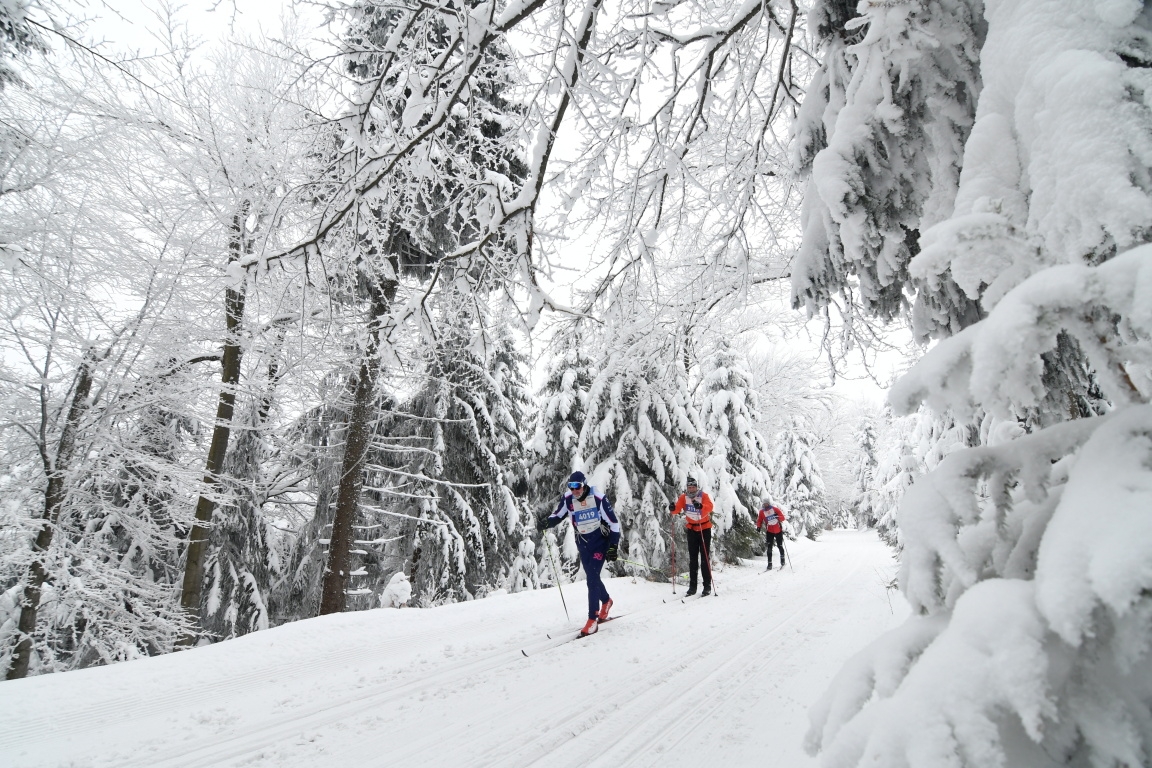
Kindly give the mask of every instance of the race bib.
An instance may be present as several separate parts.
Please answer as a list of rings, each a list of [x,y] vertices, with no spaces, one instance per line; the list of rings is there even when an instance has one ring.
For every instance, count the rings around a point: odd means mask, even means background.
[[[686,515],[689,520],[698,521],[702,518],[702,510],[694,505],[686,505],[685,510]]]
[[[594,496],[590,493],[588,498],[583,501],[573,498],[573,509],[572,514],[574,526],[579,534],[588,534],[600,527],[600,512],[596,505]]]

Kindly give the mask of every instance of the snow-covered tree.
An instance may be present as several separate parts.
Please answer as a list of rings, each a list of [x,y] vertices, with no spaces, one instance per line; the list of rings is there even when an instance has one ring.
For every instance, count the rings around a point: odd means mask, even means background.
[[[822,65],[809,89],[794,129],[795,167],[808,178],[802,223],[804,241],[792,268],[794,303],[812,312],[827,309],[835,296],[847,299],[839,308],[850,316],[858,310],[888,321],[900,317],[906,309],[905,285],[910,282],[909,263],[918,250],[918,233],[950,216],[957,193],[965,142],[972,129],[981,82],[978,66],[983,37],[982,0],[905,0],[861,3],[861,17],[843,0],[819,0],[808,19],[822,48]],[[944,273],[934,291],[915,293],[920,333],[953,332],[977,317],[976,305]]]
[[[956,451],[975,444],[975,438],[970,427],[952,418],[941,418],[923,410],[907,416],[896,418],[886,411],[884,424],[878,438],[879,449],[870,488],[864,495],[872,514],[870,525],[874,526],[882,540],[898,550],[902,548],[897,513],[906,491],[920,477],[935,469],[943,459]]]
[[[785,430],[778,435],[775,446],[774,463],[776,475],[772,501],[786,511],[788,527],[794,536],[805,536],[814,540],[829,522],[829,512],[824,495],[824,484],[813,452],[814,436],[801,422],[795,421],[791,429]]]
[[[269,496],[276,494],[283,479],[276,462],[268,461],[274,449],[266,438],[269,418],[276,399],[276,389],[282,377],[282,329],[268,351],[265,382],[259,395],[246,405],[241,417],[236,420],[239,435],[233,441],[225,462],[225,472],[230,493],[211,532],[210,549],[206,565],[206,597],[202,610],[204,628],[218,638],[227,638],[270,627],[271,618],[267,603],[272,584],[282,578],[275,528],[265,516],[265,506]]]
[[[706,488],[711,480],[700,471],[699,452],[702,446],[702,432],[683,368],[675,362],[660,357],[669,353],[648,337],[620,345],[619,350],[608,353],[598,365],[599,371],[589,391],[587,412],[577,449],[585,462],[584,470],[593,486],[610,497],[623,525],[622,550],[628,559],[662,569],[667,563],[669,527],[668,503],[675,500],[687,476],[697,473]]]
[[[876,486],[878,463],[878,437],[873,419],[866,416],[859,427],[855,436],[858,449],[857,463],[854,475],[853,503],[853,511],[860,527],[874,527],[878,521],[876,506]]]
[[[423,384],[409,402],[399,407],[388,450],[368,467],[387,479],[380,502],[386,511],[406,515],[405,542],[411,553],[411,578],[416,597],[427,602],[464,600],[500,586],[514,559],[532,519],[528,510],[523,441],[530,421],[524,360],[507,334],[500,334],[483,346],[473,343],[485,339],[463,311],[450,327],[451,334],[428,352]]]
[[[782,344],[758,348],[748,353],[747,357],[761,404],[761,419],[758,426],[763,435],[774,435],[791,426],[794,416],[815,420],[823,413],[831,412],[833,403],[828,393],[817,384],[827,373],[812,356]]]
[[[533,502],[538,505],[549,505],[555,502],[564,482],[572,471],[583,467],[583,459],[578,453],[578,443],[587,410],[588,393],[596,374],[592,358],[578,330],[563,328],[555,345],[555,352],[548,365],[545,381],[537,394],[538,411],[536,428],[529,445],[531,491]]]
[[[709,482],[708,490],[713,501],[714,549],[717,557],[748,557],[760,548],[760,537],[755,528],[755,516],[761,500],[770,496],[772,487],[772,460],[767,442],[757,428],[762,418],[758,394],[746,364],[726,340],[721,340],[702,363],[702,378],[695,393],[704,440],[701,461]]]
[[[402,277],[410,278],[422,307],[416,332],[434,338],[437,334],[424,297],[443,291],[463,302],[501,288],[519,258],[518,248],[499,227],[488,229],[504,198],[526,173],[513,121],[522,109],[506,99],[513,78],[501,40],[487,39],[475,50],[466,39],[467,74],[439,69],[460,47],[460,26],[472,21],[462,9],[446,6],[432,8],[379,4],[366,0],[345,9],[349,18],[341,57],[352,94],[336,136],[337,144],[325,215],[342,209],[339,219],[327,222],[324,236],[344,256],[345,300],[364,305],[365,327],[359,346],[354,401],[350,412],[321,607],[322,614],[343,610],[351,567],[350,560],[374,416],[372,405],[382,384],[384,358],[396,358],[395,313],[409,314]],[[404,144],[404,135],[412,137],[402,156],[393,157],[387,183],[368,197],[357,174],[373,162],[373,142]],[[470,258],[457,258],[460,246],[481,239]],[[439,104],[443,98],[458,107],[444,112]],[[467,85],[467,95],[450,91]],[[359,191],[345,199],[350,188]]]
[[[187,264],[169,257],[143,214],[152,199],[121,172],[150,157],[133,128],[80,110],[72,84],[46,64],[36,69],[38,89],[6,88],[0,93],[5,125],[23,136],[22,145],[4,157],[0,250],[5,276],[1,282],[3,374],[0,378],[8,494],[5,561],[0,562],[0,580],[10,600],[0,621],[0,664],[12,678],[167,651],[186,624],[174,610],[177,595],[173,582],[186,515],[173,500],[185,497],[188,478],[181,467],[194,430],[180,413],[188,369],[218,356],[169,357],[182,352],[171,329],[176,309],[170,298],[190,287]]]
[[[530,538],[525,537],[520,542],[517,549],[517,554],[509,569],[508,586],[509,592],[517,592],[530,589],[536,589],[540,588],[539,569],[535,554],[536,546]]]
[[[29,11],[40,5],[39,0],[12,0],[0,6],[0,90],[8,85],[23,83],[17,70],[13,65],[13,61],[32,52],[45,52],[47,48],[37,23],[29,19]]]
[[[571,472],[585,465],[578,451],[579,438],[585,419],[589,391],[596,374],[593,360],[585,346],[584,337],[578,327],[562,326],[554,343],[555,352],[548,364],[546,378],[536,396],[537,418],[535,430],[527,446],[529,469],[529,497],[535,516],[551,512],[564,490],[564,483]],[[570,527],[554,529],[560,537],[559,547],[554,542],[551,557],[557,559],[556,568],[572,576],[579,569],[579,557]],[[546,550],[550,543],[541,539],[539,561],[547,566],[549,583],[555,582]]]
[[[282,466],[298,473],[303,478],[289,504],[276,510],[291,532],[281,556],[283,577],[274,584],[268,600],[273,625],[314,616],[319,612],[323,571],[325,564],[325,542],[330,534],[341,461],[341,446],[348,416],[351,379],[346,365],[319,379],[315,386],[315,399],[320,403],[308,409],[285,426],[283,443],[290,448],[282,459]],[[382,398],[377,404],[381,412],[382,427],[387,428],[389,414],[395,410],[395,401]],[[406,557],[402,554],[384,567],[392,571],[402,567]],[[370,545],[363,545],[365,553],[375,551]]]
[[[895,384],[889,399],[899,414],[927,404],[942,419],[954,419],[966,437],[939,441],[962,446],[977,422],[980,445],[953,451],[908,490],[898,512],[903,548],[899,585],[913,607],[913,617],[850,661],[813,713],[807,744],[831,766],[1144,765],[1152,754],[1152,692],[1148,617],[1152,615],[1152,554],[1146,529],[1152,489],[1151,326],[1148,291],[1152,246],[1144,245],[1152,233],[1152,113],[1147,105],[1152,27],[1141,2],[988,1],[983,9],[988,31],[979,55],[982,90],[964,152],[958,192],[950,216],[921,232],[919,253],[907,267],[915,289],[938,299],[959,287],[966,301],[978,302],[982,319],[972,324],[943,299],[918,318],[922,330],[952,332]],[[902,3],[860,7],[870,17]]]
[[[58,412],[47,417],[38,455],[51,459],[57,426],[71,433],[73,465],[54,482],[57,514],[34,515],[24,524],[27,531],[60,517],[38,546],[39,531],[24,540],[39,557],[25,558],[23,575],[5,569],[4,583],[25,591],[17,610],[38,658],[17,659],[9,674],[56,670],[169,651],[175,630],[193,627],[172,613],[183,597],[191,603],[184,618],[201,619],[200,587],[180,589],[189,543],[209,555],[208,525],[193,526],[188,498],[233,510],[239,486],[224,481],[225,441],[203,442],[229,432],[231,418],[202,422],[221,402],[220,370],[214,389],[208,376],[228,357],[224,399],[246,406],[249,398],[240,351],[247,343],[262,344],[268,327],[283,329],[303,314],[280,278],[292,269],[251,282],[227,265],[257,241],[274,246],[278,229],[296,224],[292,182],[307,175],[309,163],[300,121],[301,99],[285,98],[285,59],[234,47],[216,59],[192,57],[173,24],[161,51],[117,66],[76,44],[74,58],[50,57],[22,71],[31,87],[3,89],[3,122],[23,134],[23,143],[4,153],[4,266],[13,270],[9,297],[57,327],[44,336],[26,311],[7,314],[7,342],[26,348],[26,360],[45,387],[40,406]],[[70,404],[53,402],[70,390],[72,399],[87,386],[90,396],[69,423]],[[38,614],[34,585],[42,575],[52,614]],[[35,560],[57,564],[45,574],[35,574]],[[30,415],[22,404],[13,403],[16,422]],[[207,483],[192,467],[210,468]],[[8,372],[24,377],[23,362]],[[51,339],[49,357],[40,342]]]
[[[862,403],[853,404],[835,396],[829,396],[826,405],[813,411],[809,424],[814,437],[813,454],[821,471],[821,479],[824,485],[824,496],[831,518],[830,524],[835,528],[858,528],[855,522],[846,520],[845,516],[854,517],[855,495],[853,489],[859,456],[855,440],[854,429]]]
[[[916,459],[911,443],[900,441],[889,447],[879,463],[877,470],[875,496],[873,503],[873,510],[875,517],[875,527],[881,539],[890,546],[899,549],[901,545],[901,538],[897,520],[897,511],[906,491],[923,472],[922,464]]]
[[[122,173],[129,183],[152,195],[141,217],[155,230],[154,239],[175,238],[212,274],[202,285],[205,321],[215,323],[215,344],[222,348],[216,397],[195,404],[214,415],[195,507],[195,522],[188,536],[180,598],[184,610],[199,623],[205,606],[204,590],[212,579],[206,567],[215,550],[210,540],[218,504],[229,493],[225,475],[238,401],[242,408],[246,357],[267,323],[277,327],[300,319],[301,304],[285,307],[284,283],[268,278],[262,296],[255,273],[244,270],[243,263],[264,247],[275,247],[310,213],[312,194],[298,195],[298,186],[315,173],[314,137],[306,118],[312,101],[293,66],[283,56],[262,51],[258,45],[222,45],[205,61],[191,60],[186,31],[174,16],[167,16],[163,54],[140,61],[121,82],[123,89],[105,108],[118,119],[141,128],[141,140],[156,148],[143,169],[129,168]],[[182,639],[183,646],[195,643],[200,636],[193,630]],[[242,572],[249,566],[233,563]]]

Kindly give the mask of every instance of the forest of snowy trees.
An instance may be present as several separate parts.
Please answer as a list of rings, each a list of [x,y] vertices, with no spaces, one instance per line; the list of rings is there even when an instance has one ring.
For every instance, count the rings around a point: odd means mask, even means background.
[[[1152,35],[1152,11],[1140,0],[619,0],[351,0],[292,6],[258,35],[238,24],[240,5],[215,4],[208,35],[175,6],[156,3],[110,21],[83,3],[12,0],[0,5],[0,662],[10,679],[171,652],[326,613],[471,600],[580,578],[571,529],[534,530],[576,468],[613,501],[623,524],[619,573],[666,580],[678,531],[666,510],[691,474],[714,499],[715,556],[733,562],[761,551],[754,510],[766,498],[787,511],[789,536],[815,538],[831,527],[874,528],[900,560],[899,584],[915,615],[854,657],[814,709],[806,746],[829,766],[1138,766],[1152,761],[1152,269]],[[885,404],[851,400],[828,384],[846,376],[883,378],[878,359],[903,357]]]
[[[583,468],[622,514],[627,571],[667,580],[675,528],[665,509],[693,473],[716,498],[717,554],[731,561],[759,550],[753,512],[764,497],[803,511],[790,535],[816,536],[853,503],[848,472],[827,491],[820,466],[850,463],[832,428],[853,408],[820,391],[827,373],[789,341],[803,324],[784,305],[790,239],[770,233],[796,231],[791,180],[764,168],[784,162],[779,140],[799,100],[788,49],[804,27],[800,11],[751,8],[731,20],[734,45],[770,45],[777,78],[743,85],[778,102],[769,112],[750,101],[725,119],[764,124],[763,143],[735,162],[742,179],[712,171],[701,128],[721,72],[672,75],[662,107],[643,81],[665,71],[664,60],[695,61],[698,19],[664,11],[668,23],[653,28],[599,5],[388,4],[364,1],[330,6],[321,16],[288,16],[276,34],[248,35],[221,11],[216,36],[203,41],[180,9],[157,4],[131,25],[106,27],[79,7],[41,2],[5,6],[3,114],[3,398],[0,542],[0,665],[14,678],[163,653],[326,613],[400,605],[429,606],[579,578],[571,533],[555,542],[555,563],[533,528],[573,469]],[[716,240],[714,201],[686,180],[705,172],[724,186],[726,236]],[[137,47],[96,37],[101,29],[126,31]],[[615,55],[622,40],[636,53]]]

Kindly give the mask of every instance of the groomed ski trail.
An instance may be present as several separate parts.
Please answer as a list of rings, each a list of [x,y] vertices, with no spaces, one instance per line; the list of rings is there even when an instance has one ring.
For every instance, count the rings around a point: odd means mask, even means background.
[[[696,731],[696,724],[737,694],[728,686],[741,684],[754,669],[761,668],[774,657],[763,657],[764,646],[797,624],[812,624],[820,600],[856,573],[855,569],[814,598],[808,599],[787,615],[762,615],[734,633],[725,624],[702,629],[691,640],[700,647],[687,659],[683,653],[662,654],[661,659],[670,666],[667,673],[654,678],[639,673],[608,695],[589,702],[600,711],[586,722],[564,723],[572,730],[568,735],[545,737],[508,754],[499,754],[477,766],[523,765],[622,766],[667,764],[669,746],[692,736],[706,736],[707,728]],[[604,749],[581,741],[579,737],[595,727],[598,741],[611,745]],[[730,590],[738,597],[737,587],[747,587],[747,573]],[[704,599],[685,604],[703,607]],[[543,742],[546,747],[532,751]]]
[[[764,558],[716,571],[725,589],[718,597],[665,604],[668,586],[613,578],[608,587],[628,618],[585,640],[550,648],[545,632],[558,632],[556,594],[549,590],[424,611],[379,611],[344,615],[340,620],[360,633],[352,640],[319,623],[318,629],[273,630],[175,657],[182,668],[221,659],[225,668],[238,666],[226,650],[302,634],[317,647],[299,650],[300,668],[284,669],[285,642],[262,663],[216,680],[210,667],[200,679],[163,680],[134,699],[123,686],[102,697],[84,689],[84,672],[29,679],[31,694],[38,684],[58,696],[77,680],[69,705],[33,707],[0,729],[0,751],[22,757],[14,766],[160,766],[422,766],[699,766],[702,761],[738,765],[765,761],[797,768],[815,763],[799,750],[809,707],[847,656],[902,617],[891,612],[882,585],[893,568],[889,553],[870,533],[837,532],[798,547],[799,568],[763,580]],[[39,754],[35,732],[59,731],[68,743]],[[94,670],[103,679],[171,657]],[[148,727],[106,734],[112,719],[145,722]],[[388,618],[390,635],[371,642],[373,629]],[[0,723],[10,713],[0,702]]]

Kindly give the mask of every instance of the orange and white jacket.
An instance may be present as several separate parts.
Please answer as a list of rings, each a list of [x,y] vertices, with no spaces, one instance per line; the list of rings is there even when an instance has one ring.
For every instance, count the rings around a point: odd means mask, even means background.
[[[685,493],[679,496],[672,514],[685,514],[685,525],[689,530],[701,531],[712,527],[710,518],[713,507],[712,499],[705,492],[699,492],[695,497],[688,497]]]

